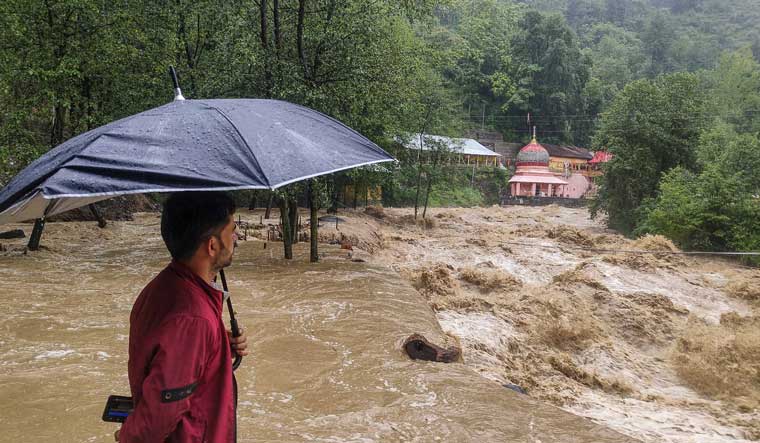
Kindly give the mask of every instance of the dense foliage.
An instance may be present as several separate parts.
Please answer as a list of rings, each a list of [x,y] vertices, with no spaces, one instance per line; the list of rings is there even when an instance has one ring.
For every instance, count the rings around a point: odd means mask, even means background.
[[[607,168],[594,210],[600,209],[609,214],[609,222],[612,227],[630,232],[635,224],[635,212],[645,198],[653,196],[662,173],[676,166],[694,167],[696,160],[694,149],[704,123],[703,118],[695,118],[703,115],[706,108],[706,100],[696,75],[682,73],[661,76],[655,80],[638,80],[631,83],[617,96],[602,120],[600,130],[596,133],[595,145],[601,148],[607,147],[615,155]]]
[[[628,232],[665,234],[685,248],[726,251],[760,251],[760,134],[758,130],[760,87],[760,65],[748,50],[725,55],[715,70],[702,73],[701,78],[687,74],[675,74],[652,81],[644,80],[632,83],[617,97],[604,117],[595,142],[600,145],[608,143],[615,157],[607,166],[595,209],[608,213],[610,225]]]
[[[176,65],[185,95],[191,98],[226,97],[266,97],[283,99],[310,106],[337,118],[391,150],[397,135],[426,133],[461,136],[472,128],[500,131],[507,141],[526,142],[534,124],[542,141],[574,144],[612,151],[616,155],[607,169],[594,210],[608,215],[610,224],[626,232],[665,232],[686,247],[757,248],[758,182],[757,141],[760,128],[760,11],[755,0],[419,0],[323,0],[189,1],[9,0],[0,3],[0,185],[48,149],[81,132],[171,100],[172,92],[166,69]],[[390,169],[356,171],[331,181],[330,190],[349,182],[356,188],[382,184],[391,200],[417,206],[459,204],[485,204],[497,201],[504,172],[494,172],[492,179],[473,180],[470,171],[441,162],[420,163],[414,155]],[[699,187],[730,198],[707,198],[692,203]]]

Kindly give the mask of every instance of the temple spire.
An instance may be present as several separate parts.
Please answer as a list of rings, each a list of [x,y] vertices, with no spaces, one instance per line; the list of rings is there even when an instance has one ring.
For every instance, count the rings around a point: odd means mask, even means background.
[[[533,134],[532,138],[531,143],[537,143],[536,132],[536,126],[533,126]]]

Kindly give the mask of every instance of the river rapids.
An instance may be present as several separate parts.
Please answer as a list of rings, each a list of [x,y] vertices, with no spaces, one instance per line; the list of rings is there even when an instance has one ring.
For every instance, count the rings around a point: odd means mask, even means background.
[[[240,215],[251,227],[247,241],[241,241],[227,274],[237,316],[248,332],[251,352],[236,373],[239,387],[238,434],[241,442],[562,442],[745,442],[759,437],[756,397],[708,395],[688,382],[678,345],[688,331],[722,326],[725,318],[754,318],[756,302],[727,294],[731,281],[743,280],[750,293],[760,273],[724,261],[694,260],[655,252],[676,248],[659,238],[633,242],[598,227],[585,210],[558,208],[495,208],[430,210],[427,222],[415,222],[410,210],[372,210],[342,213],[337,227],[327,220],[320,229],[321,263],[308,264],[308,243],[298,243],[294,260],[282,260],[282,243],[266,241],[272,220],[260,226],[261,212],[241,211]],[[131,221],[111,222],[104,230],[89,222],[48,223],[39,252],[24,253],[21,240],[4,242],[0,262],[0,441],[110,442],[117,425],[99,421],[109,394],[129,394],[126,372],[129,311],[139,291],[170,260],[160,239],[158,214],[144,212]],[[446,364],[410,360],[401,348],[405,339],[415,332],[442,346],[461,346],[464,362]],[[597,254],[592,249],[648,249],[652,254]],[[504,384],[520,385],[528,395],[505,388]]]

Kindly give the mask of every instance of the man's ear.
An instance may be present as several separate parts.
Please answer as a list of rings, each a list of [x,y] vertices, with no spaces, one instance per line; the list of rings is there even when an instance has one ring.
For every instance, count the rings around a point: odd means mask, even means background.
[[[215,257],[220,249],[219,246],[218,240],[215,236],[211,236],[206,242],[205,246],[206,252],[210,257]]]

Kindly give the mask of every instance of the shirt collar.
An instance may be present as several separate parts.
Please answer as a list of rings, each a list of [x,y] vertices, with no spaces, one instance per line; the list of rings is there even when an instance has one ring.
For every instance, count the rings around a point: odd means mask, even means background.
[[[181,276],[194,282],[207,292],[218,297],[223,300],[225,297],[224,291],[207,282],[186,265],[176,260],[172,260],[168,267]]]

